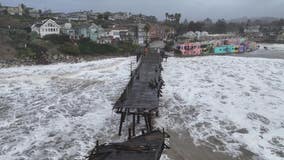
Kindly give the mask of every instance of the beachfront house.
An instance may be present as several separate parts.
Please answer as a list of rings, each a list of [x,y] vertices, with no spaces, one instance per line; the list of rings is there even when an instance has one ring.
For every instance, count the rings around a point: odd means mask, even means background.
[[[146,41],[147,41],[147,34],[145,30],[145,24],[139,24],[137,25],[136,40],[136,44],[141,45],[139,46],[144,46]]]
[[[165,38],[166,32],[166,27],[160,24],[152,24],[150,25],[149,34],[149,39],[152,40],[161,40]]]
[[[103,28],[102,27],[95,24],[91,24],[91,26],[89,26],[88,31],[89,37],[92,41],[96,41],[97,42],[100,37],[105,37],[106,35],[106,34]]]
[[[76,34],[80,39],[85,38],[89,38],[88,30],[89,26],[90,25],[84,24],[83,25],[77,26],[75,27],[76,33]]]
[[[112,39],[115,39],[120,40],[120,30],[118,29],[113,29],[109,31],[108,34],[111,38],[112,36]]]
[[[77,37],[75,29],[74,30],[71,23],[65,23],[61,28],[61,33],[65,35],[68,35],[70,39],[76,40],[80,38],[78,37]]]
[[[54,20],[50,19],[46,19],[39,23],[36,23],[31,26],[31,30],[34,32],[35,32],[40,35],[41,39],[42,38],[47,35],[59,35],[60,33],[60,27],[61,29],[60,25],[57,24]]]
[[[99,43],[101,37],[107,37],[107,34],[104,29],[100,26],[93,23],[91,24],[86,24],[75,27],[75,33],[77,38],[78,36],[78,39],[83,38],[90,38],[90,40],[94,41]]]

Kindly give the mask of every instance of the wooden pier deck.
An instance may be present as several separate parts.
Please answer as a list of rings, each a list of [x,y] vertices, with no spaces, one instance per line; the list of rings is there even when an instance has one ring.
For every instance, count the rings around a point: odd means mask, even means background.
[[[133,117],[132,128],[132,136],[135,136],[135,124],[140,122],[140,117],[144,118],[145,122],[145,127],[147,132],[151,132],[153,128],[152,125],[152,116],[158,115],[159,99],[161,95],[161,90],[163,85],[163,81],[161,75],[161,69],[162,71],[161,63],[162,59],[160,54],[153,52],[143,56],[139,59],[139,63],[136,70],[133,71],[129,83],[121,96],[114,106],[113,110],[114,109],[116,113],[121,114],[120,124],[119,131],[119,135],[121,135],[122,127],[125,121],[126,115],[130,115]]]
[[[165,136],[166,138],[166,133],[158,131],[153,131],[153,132],[145,134],[145,135],[138,136],[125,142],[119,143],[114,143],[106,145],[97,145],[93,151],[89,158],[89,160],[159,160],[161,156],[163,149],[167,147],[164,142]]]
[[[121,143],[114,143],[107,145],[97,145],[89,157],[89,160],[159,160],[163,150],[166,146],[164,142],[165,140],[165,132],[153,131],[152,120],[153,117],[158,115],[159,102],[159,98],[161,95],[161,90],[164,83],[161,76],[162,67],[161,64],[162,58],[160,54],[153,52],[137,57],[138,63],[137,68],[131,72],[131,77],[129,82],[124,91],[113,107],[114,111],[121,116],[118,134],[121,135],[123,124],[126,120],[126,116],[132,116],[132,122],[128,128],[128,141]],[[144,118],[145,123],[145,127],[140,129],[143,131],[141,136],[136,137],[136,124],[140,123],[140,118]]]

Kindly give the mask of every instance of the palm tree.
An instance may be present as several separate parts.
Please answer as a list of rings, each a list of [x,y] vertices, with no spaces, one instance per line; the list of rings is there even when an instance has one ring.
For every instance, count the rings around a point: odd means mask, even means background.
[[[166,18],[167,21],[169,15],[167,11],[165,14]]]
[[[179,23],[180,22],[181,14],[179,13],[177,13],[173,16],[175,16],[176,23]]]

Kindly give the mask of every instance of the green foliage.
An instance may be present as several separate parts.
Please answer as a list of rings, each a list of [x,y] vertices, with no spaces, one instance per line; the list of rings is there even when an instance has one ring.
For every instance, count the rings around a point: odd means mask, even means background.
[[[57,35],[53,34],[55,35],[48,35],[44,37],[44,40],[47,40],[55,44],[64,44],[66,42],[70,42],[69,36],[65,35]]]
[[[26,48],[22,49],[18,49],[18,56],[21,58],[27,57],[32,58],[34,58],[36,54],[37,53],[33,52],[34,51],[30,48]]]
[[[137,45],[135,45],[130,42],[120,42],[122,41],[118,42],[115,46],[116,46],[117,49],[118,47],[118,52],[123,53],[129,53],[133,54],[131,53],[135,54],[133,53],[140,47]]]
[[[215,25],[215,33],[226,33],[227,31],[227,25],[225,20],[223,18],[222,20],[218,20]]]
[[[171,51],[173,48],[174,42],[172,41],[168,41],[170,42],[166,42],[165,49],[165,51]]]
[[[174,53],[179,56],[183,54],[182,53],[180,50],[176,49],[174,49]]]
[[[121,42],[119,41],[115,44],[99,44],[88,39],[84,39],[78,42],[79,46],[80,54],[86,54],[90,55],[99,54],[121,54],[130,53],[130,54],[134,53],[139,46],[135,45],[134,45],[130,42]]]
[[[11,39],[17,42],[24,42],[28,40],[29,38],[29,34],[24,30],[11,30],[10,32],[9,30],[9,35]]]
[[[97,54],[103,54],[114,53],[118,51],[117,48],[111,45],[107,44],[98,44],[92,41],[88,40],[83,40],[79,42],[79,49],[81,54],[90,54],[88,55]]]
[[[189,24],[189,30],[194,32],[197,31],[202,31],[203,27],[204,27],[204,23],[200,22],[195,22],[191,21]]]
[[[63,52],[62,53],[71,55],[78,56],[80,53],[79,47],[78,46],[73,44],[69,42],[65,42],[64,44],[60,46],[59,51]]]
[[[37,53],[43,53],[47,52],[48,49],[44,46],[43,46],[36,44],[29,44],[28,47],[29,48],[34,52]]]
[[[35,32],[30,32],[29,35],[30,37],[30,41],[33,41],[39,38],[39,35]]]
[[[0,27],[3,28],[8,28],[8,26],[9,26],[14,29],[14,28],[18,29],[22,29],[30,26],[34,23],[35,19],[31,17],[23,16],[17,16],[5,15],[1,15],[0,18]]]

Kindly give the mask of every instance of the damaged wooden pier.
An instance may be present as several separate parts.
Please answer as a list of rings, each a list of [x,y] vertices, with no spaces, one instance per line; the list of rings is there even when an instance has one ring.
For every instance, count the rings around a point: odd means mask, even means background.
[[[121,143],[115,143],[107,145],[97,145],[89,157],[89,160],[159,160],[163,150],[166,146],[164,142],[167,134],[163,131],[153,131],[152,119],[159,114],[158,107],[159,109],[159,97],[161,97],[162,92],[161,90],[164,83],[161,76],[162,67],[161,63],[162,59],[161,55],[155,52],[150,52],[137,57],[137,62],[138,64],[135,70],[131,71],[131,77],[129,82],[124,91],[113,107],[113,110],[118,114],[120,114],[120,120],[118,133],[121,137],[123,125],[130,117],[132,122],[130,126],[126,126],[128,130],[128,141]],[[136,137],[136,126],[140,123],[144,123],[145,127],[139,129],[142,130],[142,135]],[[145,122],[142,122],[143,118]]]
[[[135,127],[136,123],[140,123],[140,119],[143,118],[145,122],[145,127],[147,132],[151,132],[153,128],[152,125],[152,117],[158,115],[159,99],[161,95],[161,90],[164,83],[161,76],[161,72],[162,68],[161,63],[162,60],[160,55],[156,53],[150,53],[144,56],[139,59],[137,68],[132,72],[130,80],[124,92],[116,103],[115,102],[114,108],[115,112],[122,115],[121,116],[119,130],[119,135],[121,135],[123,124],[125,121],[126,116],[132,116],[132,136],[135,136]]]
[[[161,156],[162,152],[164,148],[168,148],[165,143],[164,141],[167,135],[165,132],[155,131],[151,132],[144,135],[138,136],[125,142],[119,143],[114,143],[106,145],[99,145],[97,142],[97,145],[90,156],[89,160],[159,160]]]

